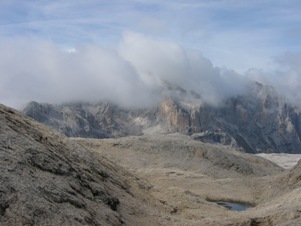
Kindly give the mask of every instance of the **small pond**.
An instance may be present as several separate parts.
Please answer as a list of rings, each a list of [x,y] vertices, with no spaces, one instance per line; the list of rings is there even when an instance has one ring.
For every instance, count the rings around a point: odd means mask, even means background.
[[[231,210],[236,211],[245,211],[247,209],[252,207],[251,205],[239,203],[233,202],[219,201],[215,201],[217,204],[225,207]]]

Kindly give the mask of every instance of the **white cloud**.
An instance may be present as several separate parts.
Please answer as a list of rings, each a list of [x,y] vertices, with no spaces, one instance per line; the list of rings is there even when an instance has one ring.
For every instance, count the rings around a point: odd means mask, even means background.
[[[85,46],[77,49],[76,53],[70,53],[63,51],[57,46],[49,42],[37,40],[19,40],[1,41],[0,66],[0,90],[6,95],[1,97],[1,102],[15,107],[19,107],[29,101],[33,100],[45,102],[58,103],[66,101],[75,101],[80,100],[87,101],[108,100],[129,105],[139,105],[150,104],[147,100],[146,96],[148,92],[134,69],[115,52],[117,51],[100,48],[96,46]]]
[[[161,41],[149,38],[143,35],[135,33],[126,33],[123,41],[119,49],[120,55],[134,66],[144,82],[149,85],[157,85],[161,84],[162,80],[169,81],[188,90],[192,90],[197,92],[208,102],[217,104],[222,98],[237,94],[243,91],[245,82],[243,78],[232,70],[222,69],[213,66],[210,60],[206,58],[198,51],[186,49],[173,42]]]
[[[247,77],[253,80],[256,80],[264,84],[272,85],[276,90],[292,102],[297,106],[301,107],[301,64],[300,66],[301,58],[301,52],[288,52],[280,57],[275,58],[275,64],[277,65],[276,69],[269,71],[258,69],[250,69],[246,74]]]
[[[224,98],[243,93],[247,79],[255,80],[266,84],[270,84],[284,94],[296,104],[300,106],[301,100],[301,52],[290,52],[276,59],[277,70],[268,71],[260,69],[252,69],[247,72],[244,78],[233,70],[214,66],[210,60],[206,58],[198,51],[185,48],[177,43],[161,39],[152,38],[139,33],[126,32],[116,48],[108,49],[94,45],[82,45],[70,48],[64,48],[51,42],[38,38],[13,38],[0,40],[0,102],[15,107],[20,107],[30,101],[35,100],[41,102],[59,103],[69,101],[93,101],[106,100],[129,106],[147,106],[157,103],[160,99],[160,94],[153,92],[162,88],[162,81],[167,81],[188,90],[192,90],[200,94],[204,100],[212,104],[217,104]]]
[[[0,54],[0,78],[1,102],[16,107],[32,100],[43,102],[59,103],[67,101],[90,101],[107,100],[128,106],[145,106],[156,103],[161,97],[152,91],[162,88],[162,81],[168,81],[189,90],[193,90],[199,93],[206,101],[216,104],[223,98],[242,91],[242,84],[240,76],[233,71],[215,68],[210,61],[202,56],[199,52],[185,49],[175,43],[150,38],[140,34],[127,32],[117,50],[106,49],[93,45],[81,46],[67,51],[50,42],[36,39],[21,39],[1,40],[0,45],[2,50]]]

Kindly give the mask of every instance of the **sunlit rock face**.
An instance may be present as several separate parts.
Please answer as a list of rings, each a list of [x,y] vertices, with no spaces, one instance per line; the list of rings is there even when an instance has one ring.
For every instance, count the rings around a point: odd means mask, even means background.
[[[189,135],[194,139],[204,142],[217,143],[234,147],[242,151],[254,153],[263,152],[301,153],[301,118],[299,109],[288,102],[275,91],[272,86],[267,86],[257,83],[252,83],[243,95],[227,98],[217,105],[207,104],[198,93],[187,91],[177,86],[168,85],[164,93],[161,103],[154,107],[138,109],[121,107],[115,104],[105,102],[93,103],[71,103],[59,105],[41,104],[34,102],[29,103],[23,112],[36,120],[54,128],[68,136],[100,138],[159,133],[180,133]]]

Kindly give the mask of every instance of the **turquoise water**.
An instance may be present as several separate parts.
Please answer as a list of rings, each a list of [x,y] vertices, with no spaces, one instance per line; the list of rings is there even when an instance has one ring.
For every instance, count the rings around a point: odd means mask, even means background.
[[[235,211],[244,211],[249,208],[253,206],[245,204],[244,204],[232,202],[221,201],[217,201],[216,203],[229,209]]]

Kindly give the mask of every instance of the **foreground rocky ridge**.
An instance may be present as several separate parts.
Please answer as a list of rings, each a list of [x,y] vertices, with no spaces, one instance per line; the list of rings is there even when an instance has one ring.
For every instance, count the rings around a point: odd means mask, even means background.
[[[160,204],[153,200],[142,188],[148,186],[111,161],[104,157],[94,153],[83,147],[67,140],[64,136],[30,119],[11,109],[0,106],[0,212],[0,225],[145,225],[151,217],[160,221]],[[148,201],[148,207],[143,203]]]
[[[168,85],[169,95],[159,106],[146,109],[126,109],[110,103],[91,104],[87,103],[73,103],[59,105],[41,104],[34,102],[29,103],[23,112],[27,115],[42,123],[52,127],[68,136],[73,137],[99,138],[122,137],[131,135],[164,134],[177,132],[190,135],[194,139],[209,143],[221,143],[249,153],[270,152],[301,153],[301,115],[299,109],[286,101],[270,86],[264,86],[258,83],[254,83],[248,87],[248,91],[243,95],[226,99],[218,106],[209,105],[203,102],[200,96],[193,92],[188,92],[176,86]]]

